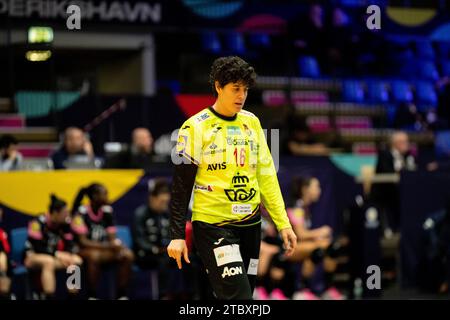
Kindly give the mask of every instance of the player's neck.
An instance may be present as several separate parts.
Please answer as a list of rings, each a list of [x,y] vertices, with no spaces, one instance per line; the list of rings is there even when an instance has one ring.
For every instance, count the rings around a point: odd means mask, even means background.
[[[227,111],[224,107],[220,102],[218,99],[212,107],[217,113],[223,116],[228,117],[233,117],[237,114]]]

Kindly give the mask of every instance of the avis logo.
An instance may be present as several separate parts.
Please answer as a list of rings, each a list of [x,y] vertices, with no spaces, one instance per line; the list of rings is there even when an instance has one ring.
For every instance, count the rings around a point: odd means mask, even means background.
[[[225,170],[226,168],[226,163],[224,162],[222,163],[212,164],[208,164],[208,166],[207,171],[208,171]]]
[[[243,274],[242,267],[240,266],[238,267],[225,267],[222,274],[222,278],[228,277],[230,276],[234,276],[239,274]]]

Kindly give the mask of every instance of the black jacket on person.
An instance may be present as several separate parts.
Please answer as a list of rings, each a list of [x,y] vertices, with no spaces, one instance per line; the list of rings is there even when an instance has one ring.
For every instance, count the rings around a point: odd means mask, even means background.
[[[376,183],[372,189],[372,195],[374,200],[378,205],[380,207],[388,211],[388,221],[390,220],[389,224],[394,230],[400,225],[400,192],[397,184],[393,183]],[[413,155],[410,153],[403,155],[398,154],[397,160],[392,150],[383,150],[378,153],[378,158],[376,168],[376,174],[389,173],[394,173],[406,170],[415,170],[416,166],[416,161]],[[396,161],[401,161],[404,164],[400,165],[398,162],[396,165]]]
[[[156,256],[164,253],[164,248],[167,247],[171,240],[169,232],[170,224],[169,215],[167,212],[163,213],[157,213],[150,209],[146,204],[136,209],[133,222],[132,229],[134,249],[138,260],[150,256]]]
[[[416,166],[416,161],[413,155],[409,152],[404,155],[400,155],[404,164],[403,168],[399,170],[395,168],[395,161],[393,153],[389,150],[383,150],[378,153],[378,159],[376,169],[376,173],[394,173],[398,172],[402,170],[414,170]]]

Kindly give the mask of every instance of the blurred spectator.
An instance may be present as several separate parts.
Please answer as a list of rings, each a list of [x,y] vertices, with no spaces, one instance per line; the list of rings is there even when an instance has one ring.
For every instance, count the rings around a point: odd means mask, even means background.
[[[84,132],[80,129],[76,127],[68,127],[64,132],[63,144],[51,157],[53,164],[54,169],[64,169],[69,167],[71,163],[76,164],[84,164],[93,163],[94,159],[94,153],[93,148],[91,143]]]
[[[413,103],[401,103],[396,110],[394,121],[394,128],[399,129],[409,130],[420,131],[426,130],[428,128],[428,124],[426,120],[422,114],[418,111],[416,105]]]
[[[398,173],[403,170],[414,171],[417,167],[415,156],[412,154],[408,136],[405,132],[397,131],[392,134],[390,138],[389,149],[379,151],[377,160],[376,169],[376,174],[389,174]],[[384,214],[384,221],[383,221],[385,232],[389,233],[398,231],[400,222],[400,198],[398,185],[394,183],[381,183],[373,185],[374,199]]]
[[[20,170],[23,160],[22,154],[17,150],[18,143],[17,139],[13,136],[8,134],[4,134],[0,139],[0,171],[5,171]]]
[[[153,138],[151,132],[146,128],[135,128],[132,133],[132,141],[131,145],[128,150],[123,151],[113,156],[106,161],[105,167],[108,168],[133,169],[146,169],[152,164],[154,155],[153,148]]]
[[[314,3],[310,5],[308,13],[306,17],[302,16],[295,18],[289,27],[289,32],[295,52],[299,54],[312,55],[316,57],[322,65],[324,60],[325,54],[323,49],[326,43],[326,33],[323,15],[323,8],[321,4],[317,3]]]
[[[7,236],[6,232],[0,227],[0,300],[10,300],[10,287],[11,283],[10,276],[11,271],[10,267],[9,258],[8,256],[10,252],[10,247]],[[0,207],[0,223],[2,219],[3,212]]]
[[[448,194],[445,208],[430,215],[423,223],[423,239],[425,247],[425,252],[419,267],[419,285],[422,290],[435,293],[448,293],[450,280],[450,198]]]
[[[438,101],[437,114],[438,118],[442,123],[442,128],[450,128],[450,76],[446,75],[437,82],[438,94]]]
[[[408,170],[412,171],[417,169],[416,160],[412,153],[408,135],[402,131],[397,131],[392,134],[390,138],[390,150],[381,150],[378,155],[377,165],[376,169],[376,173],[397,173],[403,170]]]
[[[361,16],[360,14],[358,21],[353,26],[360,26],[358,34],[354,40],[355,44],[356,54],[355,60],[359,75],[367,76],[368,75],[379,75],[384,76],[393,70],[395,66],[391,66],[392,60],[389,56],[388,50],[387,48],[388,44],[384,37],[383,33],[381,29],[375,29],[371,30],[365,26],[369,16],[365,11]]]
[[[43,289],[44,299],[53,299],[56,288],[56,281],[55,270],[64,269],[71,265],[82,265],[82,258],[76,254],[78,250],[73,240],[73,236],[70,226],[70,214],[66,202],[52,194],[48,213],[32,220],[28,226],[28,239],[25,246],[25,252],[24,265],[29,269],[39,268],[40,272],[40,283]],[[70,292],[73,294],[77,294],[77,290]]]
[[[158,278],[160,299],[174,299],[186,290],[186,275],[187,267],[179,271],[176,264],[167,254],[167,246],[170,242],[169,231],[169,213],[170,191],[169,185],[165,179],[153,179],[149,181],[149,191],[147,204],[143,205],[136,209],[132,226],[134,249],[137,265],[144,269],[156,269],[158,272]]]
[[[306,118],[302,116],[293,116],[288,118],[288,136],[286,139],[285,151],[290,154],[298,156],[307,155],[328,155],[330,151],[327,145],[323,142],[319,142],[315,135],[311,131],[306,122]]]
[[[354,74],[353,69],[355,61],[355,44],[356,38],[353,34],[348,15],[339,7],[335,7],[332,12],[330,25],[327,29],[327,70],[329,74],[337,75]]]
[[[94,183],[80,190],[74,202],[72,209],[73,213],[72,228],[77,236],[76,239],[80,246],[80,254],[83,258],[87,266],[87,271],[88,293],[90,299],[97,299],[97,283],[100,277],[101,268],[109,263],[117,264],[117,299],[127,299],[127,288],[131,273],[131,268],[134,258],[132,251],[123,244],[116,236],[116,229],[113,214],[113,209],[109,204],[107,188],[100,184]],[[84,196],[88,196],[90,203],[87,205],[81,205]]]
[[[312,219],[310,209],[310,205],[319,200],[321,193],[320,181],[314,177],[301,177],[294,180],[293,187],[293,193],[295,201],[295,205],[287,210],[289,218],[299,241],[293,255],[287,259],[294,262],[301,262],[300,283],[299,290],[294,294],[293,299],[298,300],[317,300],[319,298],[313,290],[311,280],[317,271],[319,266],[322,266],[324,271],[324,289],[321,293],[321,298],[329,300],[342,300],[346,298],[335,288],[333,281],[333,277],[337,267],[337,263],[336,259],[346,242],[344,238],[334,240],[332,228],[326,225],[316,228],[312,228]]]

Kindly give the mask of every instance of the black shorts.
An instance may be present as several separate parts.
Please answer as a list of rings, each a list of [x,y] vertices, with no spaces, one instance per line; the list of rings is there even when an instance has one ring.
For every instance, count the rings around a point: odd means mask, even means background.
[[[250,226],[241,227],[233,226],[223,226],[219,227],[214,225],[198,221],[194,221],[192,225],[194,242],[200,257],[206,269],[207,274],[213,290],[217,298],[223,300],[233,299],[244,300],[251,300],[253,295],[259,259],[259,255],[261,236],[261,223]]]

